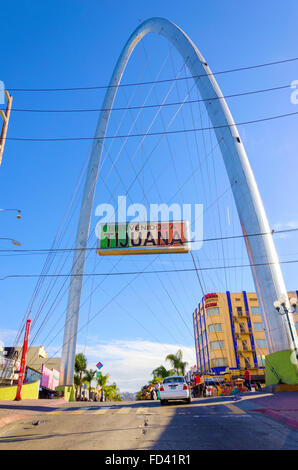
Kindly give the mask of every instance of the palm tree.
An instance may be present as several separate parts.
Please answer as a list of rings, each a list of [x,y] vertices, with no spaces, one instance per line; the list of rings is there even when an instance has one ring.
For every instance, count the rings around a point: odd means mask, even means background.
[[[150,383],[149,384],[163,383],[162,382],[164,377],[159,377],[161,376],[154,375],[152,380],[148,382]]]
[[[80,353],[75,356],[75,371],[79,376],[79,395],[81,398],[82,380],[82,374],[86,371],[87,365],[87,360],[86,356],[82,353]]]
[[[176,371],[171,370],[173,369],[168,370],[162,365],[156,368],[156,369],[152,371],[152,375],[155,376],[162,378],[169,377],[167,376],[174,375],[172,374]]]
[[[91,390],[91,383],[94,378],[96,374],[96,370],[95,370],[89,369],[91,370],[87,370],[86,369],[85,374],[83,378],[83,381],[88,383],[89,385],[89,398],[90,400]]]
[[[74,378],[75,394],[75,399],[77,400],[78,391],[80,384],[80,378],[78,374],[74,374]]]
[[[182,351],[183,350],[179,349],[176,354],[171,354],[167,355],[166,360],[167,360],[172,363],[172,365],[177,375],[182,374],[180,375],[185,375],[185,370],[188,363],[182,361],[183,355]]]
[[[105,394],[108,399],[117,401],[121,401],[119,390],[117,387],[116,383],[111,384],[113,385],[109,385],[105,386]]]
[[[103,375],[101,373],[97,379],[97,384],[100,388],[100,390],[106,392],[107,387],[107,383],[110,376],[109,374]]]

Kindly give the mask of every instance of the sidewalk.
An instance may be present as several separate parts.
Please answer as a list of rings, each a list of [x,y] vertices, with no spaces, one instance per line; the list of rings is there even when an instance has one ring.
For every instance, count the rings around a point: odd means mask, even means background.
[[[277,393],[264,395],[260,394],[255,394],[251,395],[247,393],[242,396],[241,400],[238,401],[237,406],[241,406],[245,411],[261,413],[275,420],[283,423],[297,430],[298,430],[298,392],[281,392]]]
[[[0,429],[7,424],[30,417],[36,415],[40,414],[44,412],[50,412],[55,410],[66,404],[69,405],[69,403],[63,399],[40,399],[38,400],[32,400],[10,401],[4,400],[0,401]]]

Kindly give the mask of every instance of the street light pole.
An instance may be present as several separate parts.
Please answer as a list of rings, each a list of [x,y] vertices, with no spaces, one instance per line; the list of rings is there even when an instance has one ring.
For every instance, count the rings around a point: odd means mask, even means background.
[[[21,243],[11,238],[2,238],[1,236],[0,240],[8,240],[12,242],[12,244],[16,245],[17,246],[21,246]]]
[[[8,209],[0,208],[0,211],[16,211],[17,213],[17,218],[20,219],[21,217],[21,210],[17,209]]]
[[[274,306],[281,316],[282,315],[286,315],[287,320],[289,328],[291,338],[293,346],[295,351],[296,357],[298,360],[298,351],[296,342],[292,327],[292,326],[289,315],[289,310],[291,314],[295,313],[297,304],[297,298],[294,297],[290,299],[290,311],[287,305],[287,299],[285,295],[281,295],[280,298],[273,303]]]

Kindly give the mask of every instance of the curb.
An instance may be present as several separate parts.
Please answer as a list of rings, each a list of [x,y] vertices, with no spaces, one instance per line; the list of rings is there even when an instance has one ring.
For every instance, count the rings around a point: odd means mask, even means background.
[[[25,415],[19,415],[9,416],[1,418],[0,419],[0,428],[4,427],[4,426],[13,422],[27,418],[32,415],[27,415],[23,414]]]

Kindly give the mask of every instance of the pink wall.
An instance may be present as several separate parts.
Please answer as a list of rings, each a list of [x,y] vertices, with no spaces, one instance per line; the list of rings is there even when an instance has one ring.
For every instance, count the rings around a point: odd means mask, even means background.
[[[59,378],[60,372],[55,370],[56,369],[49,369],[42,365],[42,371],[41,386],[45,387],[49,389],[54,390],[59,384]]]

